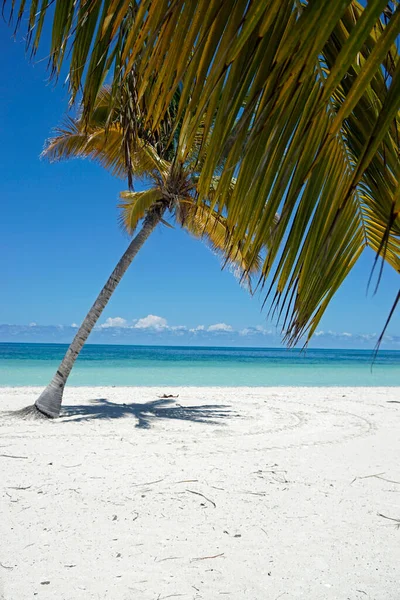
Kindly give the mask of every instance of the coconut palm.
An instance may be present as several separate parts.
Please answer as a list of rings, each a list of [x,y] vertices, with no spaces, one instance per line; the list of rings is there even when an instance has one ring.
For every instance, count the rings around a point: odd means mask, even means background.
[[[276,211],[282,213],[273,241],[265,255],[260,282],[265,288],[289,344],[312,335],[328,303],[367,246],[400,272],[400,172],[399,149],[400,59],[397,44],[400,33],[400,6],[398,0],[238,0],[139,0],[57,0],[50,2],[35,0],[4,0],[21,24],[25,9],[29,11],[27,43],[35,54],[46,18],[53,24],[49,58],[52,72],[56,77],[67,62],[72,102],[83,89],[84,114],[89,115],[100,87],[107,76],[112,83],[112,104],[119,99],[121,88],[135,71],[124,113],[125,163],[131,173],[129,142],[137,110],[143,110],[146,126],[155,132],[166,114],[177,89],[181,89],[176,123],[177,139],[175,169],[186,164],[201,124],[204,142],[197,157],[202,164],[196,188],[200,197],[206,197],[218,166],[223,164],[210,207],[225,207],[228,226],[237,244],[247,235],[244,247],[250,266],[269,237]],[[238,178],[234,191],[231,187],[232,173]]]
[[[148,187],[142,191],[128,191],[121,193],[121,222],[125,230],[132,236],[141,222],[141,227],[114,269],[76,334],[53,378],[37,400],[34,407],[28,408],[28,413],[35,412],[53,418],[59,416],[65,384],[78,355],[125,272],[149,236],[160,223],[170,226],[165,217],[171,217],[190,234],[207,242],[213,251],[220,254],[224,262],[232,265],[244,285],[251,286],[251,273],[259,267],[259,261],[253,261],[250,267],[247,262],[248,251],[242,252],[245,241],[231,244],[226,218],[219,212],[210,208],[218,181],[218,175],[213,178],[207,196],[198,197],[197,189],[198,177],[198,147],[195,143],[186,163],[176,165],[174,161],[174,144],[171,134],[174,123],[174,114],[177,104],[173,101],[167,116],[161,123],[156,133],[152,134],[142,127],[141,122],[136,123],[136,135],[131,144],[131,165],[134,178],[143,180]],[[117,108],[110,122],[108,110],[111,94],[110,88],[102,88],[89,120],[85,120],[80,113],[76,119],[68,118],[61,128],[57,128],[55,136],[47,142],[43,155],[52,161],[78,157],[87,157],[95,160],[115,175],[126,177],[126,166],[124,152],[124,135],[120,120],[121,111]],[[234,190],[235,179],[230,183]]]

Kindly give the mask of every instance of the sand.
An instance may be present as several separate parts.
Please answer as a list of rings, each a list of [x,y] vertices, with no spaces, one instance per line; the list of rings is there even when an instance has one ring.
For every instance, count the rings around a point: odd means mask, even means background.
[[[399,596],[400,564],[400,532],[395,521],[384,518],[400,519],[400,388],[69,388],[65,394],[65,417],[55,422],[25,421],[0,415],[0,596],[7,600],[95,600],[232,599],[270,600],[303,598],[307,600],[396,600]],[[0,389],[0,410],[19,408],[33,402],[38,392],[33,388]],[[157,400],[164,393],[180,394],[176,400]]]

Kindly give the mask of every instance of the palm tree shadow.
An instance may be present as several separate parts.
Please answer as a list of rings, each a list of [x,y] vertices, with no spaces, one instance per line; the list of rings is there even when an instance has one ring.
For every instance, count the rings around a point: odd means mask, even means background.
[[[135,427],[149,429],[156,419],[168,419],[189,421],[206,424],[223,424],[220,420],[238,416],[232,412],[227,405],[212,405],[182,406],[173,399],[160,399],[144,403],[133,403],[125,404],[115,403],[103,398],[91,400],[89,404],[64,406],[61,417],[68,417],[68,421],[81,422],[79,421],[117,419],[129,416],[134,416],[137,420]]]

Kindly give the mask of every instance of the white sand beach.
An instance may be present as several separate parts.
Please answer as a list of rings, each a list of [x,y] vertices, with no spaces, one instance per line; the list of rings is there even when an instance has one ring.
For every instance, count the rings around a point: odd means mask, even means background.
[[[1,507],[0,522],[0,596],[7,600],[108,600],[221,599],[282,600],[395,600],[399,595],[400,561],[400,531],[392,519],[400,519],[400,388],[96,388],[67,388],[65,395],[65,416],[56,422],[20,420],[1,414],[0,427]],[[0,410],[17,409],[35,401],[37,388],[1,388]],[[163,393],[180,395],[176,400],[158,400]]]

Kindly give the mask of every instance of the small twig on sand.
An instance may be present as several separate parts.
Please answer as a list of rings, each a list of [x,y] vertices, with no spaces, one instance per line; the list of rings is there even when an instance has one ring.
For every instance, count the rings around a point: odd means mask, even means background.
[[[357,477],[354,479],[353,480],[350,485],[357,479],[374,478],[380,479],[387,482],[396,484],[400,484],[400,482],[398,481],[388,479],[381,476],[385,473],[383,472],[384,473],[375,474],[362,477]]]
[[[368,475],[366,476],[357,476],[351,481],[350,485],[352,485],[356,480],[361,479],[371,478],[378,477],[382,475],[384,475],[385,472],[383,472],[381,473]]]
[[[214,559],[220,557],[224,555],[224,553],[221,553],[216,555],[210,556],[200,557],[191,559],[191,562],[198,561],[200,561],[210,559]]]
[[[8,496],[12,502],[16,502],[20,501],[18,499],[14,499],[6,490],[5,493]]]
[[[8,486],[7,490],[8,489],[21,490],[26,490],[31,488],[32,486],[30,485],[25,487],[12,486]]]
[[[191,490],[187,489],[186,491],[190,493],[198,495],[202,497],[214,506],[215,509],[216,507],[216,503],[205,496],[201,493]]]
[[[13,570],[14,567],[5,565],[4,564],[0,562],[0,566],[4,568],[4,569]]]
[[[149,482],[140,483],[136,484],[132,484],[134,485],[134,487],[140,486],[144,486],[149,485],[156,484],[160,482],[164,481],[165,478],[163,478],[161,479]]]
[[[171,394],[163,394],[162,396],[158,396],[158,398],[162,399],[177,398],[179,397],[179,394],[175,395]]]
[[[28,459],[28,457],[26,456],[21,456],[5,454],[0,454],[0,457],[4,457],[18,459]]]
[[[400,528],[400,519],[394,518],[389,517],[382,514],[381,513],[377,513],[377,515],[388,520],[394,521],[396,523],[396,527],[399,528]]]
[[[188,483],[197,482],[200,480],[180,480],[182,481],[175,482],[175,484]]]
[[[164,558],[156,560],[154,561],[156,562],[162,562],[170,560],[175,560],[183,558],[181,557],[166,557],[168,558]]]
[[[377,478],[382,480],[388,482],[396,484],[400,484],[400,482],[398,481],[391,480],[383,477],[377,476]]]

